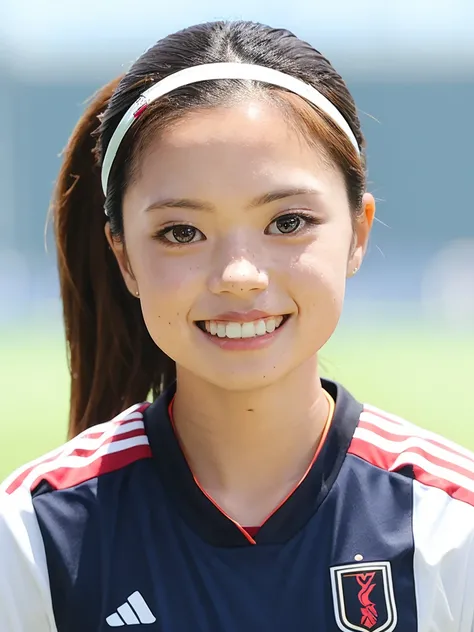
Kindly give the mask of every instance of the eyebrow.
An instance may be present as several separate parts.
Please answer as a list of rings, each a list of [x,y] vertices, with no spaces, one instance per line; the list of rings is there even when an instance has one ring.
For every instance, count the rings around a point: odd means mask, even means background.
[[[286,188],[267,193],[254,199],[250,203],[249,207],[254,208],[287,198],[305,195],[313,195],[322,193],[317,189],[306,187],[291,188]]]
[[[196,210],[213,211],[213,206],[201,201],[184,198],[174,199],[169,198],[157,201],[148,206],[145,210],[145,212],[166,208],[176,208]]]
[[[255,208],[291,197],[306,195],[318,195],[322,192],[317,189],[306,187],[294,187],[271,191],[255,198],[249,203],[248,208]],[[213,211],[214,207],[207,203],[197,199],[179,198],[170,198],[157,201],[153,203],[145,209],[145,212],[166,208],[175,208],[196,210],[203,211]]]

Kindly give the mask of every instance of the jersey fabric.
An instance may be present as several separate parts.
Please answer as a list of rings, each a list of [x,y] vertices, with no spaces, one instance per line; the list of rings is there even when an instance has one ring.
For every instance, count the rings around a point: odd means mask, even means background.
[[[17,471],[2,485],[0,507],[0,626],[1,632],[106,632],[118,627],[155,632],[346,632],[474,632],[474,456],[465,449],[373,407],[360,405],[343,387],[325,380],[323,384],[336,403],[333,419],[316,459],[298,487],[252,535],[222,512],[197,484],[180,448],[169,414],[172,388],[151,405],[136,405],[110,422],[93,427],[50,454]]]

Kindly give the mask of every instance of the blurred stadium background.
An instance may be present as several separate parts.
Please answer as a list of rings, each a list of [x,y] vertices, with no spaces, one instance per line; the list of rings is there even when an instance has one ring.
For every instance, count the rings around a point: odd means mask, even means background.
[[[361,272],[349,284],[346,310],[338,333],[322,354],[325,373],[343,382],[359,397],[474,448],[474,367],[474,215],[471,177],[474,172],[474,4],[472,0],[318,1],[229,2],[176,0],[172,6],[146,0],[135,5],[122,0],[63,2],[48,0],[0,0],[0,156],[0,479],[16,466],[59,444],[65,437],[68,400],[68,380],[52,239],[48,236],[49,252],[45,250],[44,228],[50,195],[60,162],[59,155],[89,96],[102,84],[118,74],[147,47],[166,34],[192,23],[221,18],[251,19],[289,28],[324,52],[347,81],[359,107],[367,140],[370,189],[378,199],[378,216],[369,253]]]

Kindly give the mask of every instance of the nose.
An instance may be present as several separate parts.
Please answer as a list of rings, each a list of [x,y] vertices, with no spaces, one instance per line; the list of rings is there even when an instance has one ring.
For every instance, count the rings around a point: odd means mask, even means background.
[[[268,286],[269,281],[267,273],[259,269],[255,262],[248,256],[240,256],[225,263],[220,270],[215,273],[210,280],[210,289],[214,294],[231,293],[240,296],[244,295],[248,293],[264,291]]]

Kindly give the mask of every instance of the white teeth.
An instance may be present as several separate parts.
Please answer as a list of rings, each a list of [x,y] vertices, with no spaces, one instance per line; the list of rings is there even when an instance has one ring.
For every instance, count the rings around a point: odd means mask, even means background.
[[[267,333],[273,333],[276,327],[275,319],[274,318],[270,318],[266,320],[266,329]]]
[[[230,322],[232,323],[228,323],[225,327],[225,333],[226,337],[231,338],[241,338],[242,336],[242,326],[238,323]]]
[[[265,335],[266,333],[266,328],[265,321],[263,320],[258,320],[255,326],[255,331],[257,336]]]
[[[281,324],[283,320],[283,316],[276,316],[249,322],[240,323],[236,322],[205,321],[205,328],[207,332],[214,336],[221,338],[226,337],[230,339],[249,338],[266,335],[268,333],[273,333]]]
[[[250,338],[255,336],[256,334],[256,327],[254,322],[246,322],[241,325],[241,337],[244,338]]]

